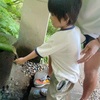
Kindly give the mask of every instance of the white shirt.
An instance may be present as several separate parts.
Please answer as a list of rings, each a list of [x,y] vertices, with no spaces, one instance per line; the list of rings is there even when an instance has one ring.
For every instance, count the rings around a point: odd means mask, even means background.
[[[77,21],[81,30],[83,34],[87,34],[95,38],[97,38],[100,34],[100,0],[82,0],[83,4],[82,3],[82,7],[79,14],[78,19]]]
[[[50,56],[52,60],[52,66],[54,74],[58,81],[60,81],[64,79],[67,79],[74,83],[76,83],[78,81],[80,72],[79,64],[77,62],[78,58],[79,59],[81,47],[81,42],[80,37],[81,39],[81,34],[79,28],[75,27],[72,27],[74,28],[63,30],[57,31],[57,32],[53,34],[47,43],[45,43],[39,47],[36,48],[36,50],[37,54],[38,54],[43,57],[50,55]]]

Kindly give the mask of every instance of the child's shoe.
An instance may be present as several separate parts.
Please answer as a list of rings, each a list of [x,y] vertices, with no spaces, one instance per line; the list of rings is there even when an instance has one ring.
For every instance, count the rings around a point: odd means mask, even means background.
[[[44,96],[47,96],[47,90],[49,89],[43,88],[40,90],[40,94]]]
[[[50,77],[48,76],[46,76],[40,79],[36,79],[34,82],[34,85],[37,87],[42,87],[48,84],[50,84]]]

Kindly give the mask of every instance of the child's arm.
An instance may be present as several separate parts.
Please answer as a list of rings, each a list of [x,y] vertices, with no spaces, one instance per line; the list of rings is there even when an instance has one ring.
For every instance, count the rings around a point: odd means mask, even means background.
[[[14,61],[19,64],[24,64],[25,62],[38,56],[35,51],[32,51],[31,53],[24,57],[19,58]]]
[[[51,59],[49,55],[49,63],[48,61],[49,66],[48,75],[51,76],[52,72],[52,70]]]

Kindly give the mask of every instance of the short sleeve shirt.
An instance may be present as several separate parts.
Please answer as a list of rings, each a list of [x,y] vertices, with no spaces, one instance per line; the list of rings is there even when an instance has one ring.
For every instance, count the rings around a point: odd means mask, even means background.
[[[81,47],[81,35],[80,30],[76,27],[71,27],[73,28],[69,28],[65,30],[62,30],[58,31],[52,35],[50,39],[45,43],[35,49],[36,52],[39,56],[43,57],[48,56],[50,56],[52,60],[52,66],[54,74],[58,81],[61,81],[63,79],[67,79],[74,83],[76,83],[79,77],[79,71],[80,73],[79,67],[79,63],[78,65],[77,61],[79,58]]]

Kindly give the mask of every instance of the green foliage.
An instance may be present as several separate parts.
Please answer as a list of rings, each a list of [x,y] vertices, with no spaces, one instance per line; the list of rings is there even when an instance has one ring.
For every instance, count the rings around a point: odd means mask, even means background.
[[[0,43],[0,50],[5,50],[6,51],[13,52],[13,48],[15,48],[11,45],[5,44],[4,43]]]
[[[51,20],[49,20],[47,32],[46,36],[45,41],[47,41],[49,37],[57,31],[56,27],[55,29],[54,26],[52,24]]]
[[[47,64],[48,62],[48,57],[44,57],[43,59],[42,57],[40,62],[44,64]]]
[[[20,20],[21,16],[21,8],[23,4],[23,1],[25,0],[4,0],[7,5],[6,10],[7,8],[7,11],[11,13],[12,17],[16,20],[16,19]]]
[[[10,44],[9,43],[9,42],[8,38],[4,37],[5,36],[0,35],[0,43]]]
[[[16,40],[17,39],[12,36],[11,38],[11,35],[7,35],[7,34],[0,33],[0,50],[3,50],[15,53],[16,54],[17,54],[16,51],[15,47],[12,45]]]
[[[19,24],[12,18],[10,13],[4,8],[1,6],[0,7],[0,32],[2,32],[6,34],[9,34],[15,37],[18,37],[19,28]]]
[[[7,6],[7,4],[3,1],[5,0],[0,0],[0,6],[4,7],[5,9]]]
[[[0,0],[0,50],[2,50],[11,51],[15,53],[16,50],[15,49],[12,45],[18,37],[19,31],[19,25],[18,21],[19,21],[21,17],[20,8],[21,10],[23,0]]]
[[[49,20],[48,26],[47,35],[49,35],[49,36],[53,34],[54,34],[54,33],[57,29],[53,26],[51,20]]]
[[[17,38],[18,37],[19,29],[19,23],[16,21],[20,18],[18,17],[22,15],[18,14],[21,12],[17,10],[19,9],[15,8],[18,6],[15,6],[15,1],[16,0],[1,0],[0,3],[0,32],[4,33],[5,34],[9,34]],[[16,2],[19,1],[19,0],[16,1]]]

